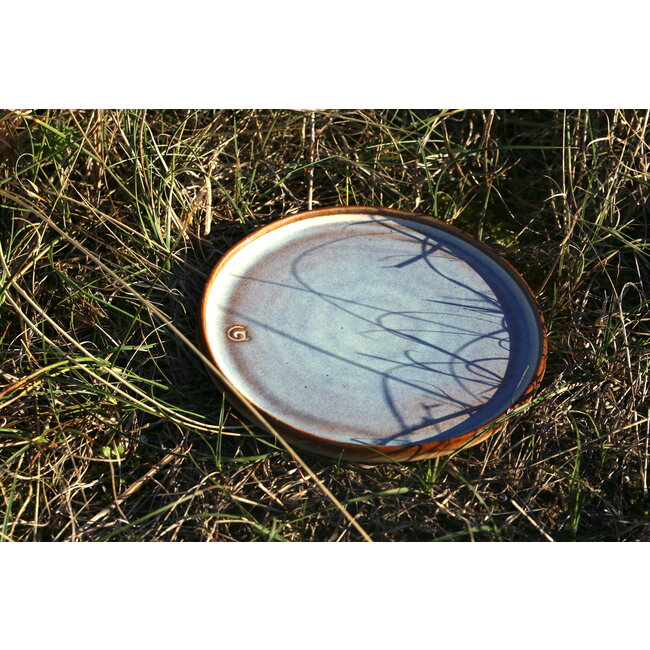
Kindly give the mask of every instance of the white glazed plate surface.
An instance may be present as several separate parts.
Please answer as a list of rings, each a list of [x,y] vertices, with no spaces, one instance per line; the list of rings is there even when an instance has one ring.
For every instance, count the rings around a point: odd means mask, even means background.
[[[205,302],[206,341],[225,377],[255,406],[288,425],[332,441],[368,445],[410,445],[451,438],[485,426],[517,402],[534,379],[541,353],[540,323],[529,297],[506,269],[479,248],[441,228],[404,219],[364,213],[362,208],[358,213],[318,216],[288,223],[250,240],[230,257],[213,280]]]

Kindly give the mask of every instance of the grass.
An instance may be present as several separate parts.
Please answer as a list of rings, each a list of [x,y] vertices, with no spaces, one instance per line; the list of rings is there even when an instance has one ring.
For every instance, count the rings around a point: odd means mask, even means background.
[[[650,196],[650,136],[647,111],[24,111],[0,112],[0,538],[4,541],[133,540],[397,541],[650,540],[648,361],[648,204]],[[537,294],[548,324],[549,356],[545,379],[532,404],[511,418],[505,431],[450,458],[368,468],[289,452],[272,434],[237,414],[212,384],[195,348],[198,308],[207,273],[229,246],[264,223],[305,209],[346,204],[380,205],[423,213],[459,226],[495,247],[520,271]]]

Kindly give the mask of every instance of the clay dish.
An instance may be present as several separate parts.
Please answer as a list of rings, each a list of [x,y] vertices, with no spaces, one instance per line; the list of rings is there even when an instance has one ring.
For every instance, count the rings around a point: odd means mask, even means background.
[[[206,286],[202,307],[202,332],[207,353],[227,380],[222,387],[242,410],[248,401],[294,445],[323,455],[367,462],[421,459],[443,455],[477,443],[501,427],[505,414],[526,402],[540,382],[545,366],[546,346],[543,319],[532,292],[514,268],[486,245],[454,227],[424,216],[376,207],[341,207],[315,210],[281,219],[257,230],[229,250],[212,271]]]

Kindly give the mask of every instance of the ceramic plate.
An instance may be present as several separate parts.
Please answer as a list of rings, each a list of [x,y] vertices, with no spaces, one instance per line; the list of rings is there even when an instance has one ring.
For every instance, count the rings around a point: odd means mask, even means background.
[[[227,381],[232,397],[238,392],[272,422],[292,443],[325,455],[365,461],[425,458],[443,454],[479,441],[494,431],[500,416],[527,399],[540,380],[544,369],[545,345],[543,321],[533,295],[517,272],[490,248],[457,229],[427,217],[380,208],[350,207],[316,210],[279,220],[246,237],[223,257],[209,277],[202,308],[202,328],[207,351]]]

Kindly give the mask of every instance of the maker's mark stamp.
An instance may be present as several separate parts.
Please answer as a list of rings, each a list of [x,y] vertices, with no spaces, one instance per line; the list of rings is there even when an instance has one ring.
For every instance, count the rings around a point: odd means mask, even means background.
[[[229,340],[236,342],[248,341],[251,340],[247,332],[247,331],[243,325],[234,325],[227,330],[226,334]]]

